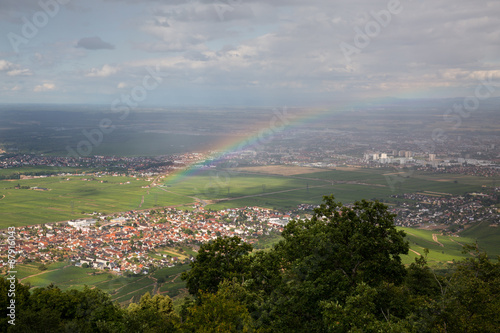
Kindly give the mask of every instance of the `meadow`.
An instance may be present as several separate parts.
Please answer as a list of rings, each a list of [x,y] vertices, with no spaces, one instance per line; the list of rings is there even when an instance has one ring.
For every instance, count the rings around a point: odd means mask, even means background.
[[[265,167],[252,167],[250,172],[243,169],[219,170],[202,171],[194,176],[179,180],[171,181],[167,178],[165,182],[169,192],[190,197],[196,197],[209,203],[207,207],[215,210],[248,206],[259,206],[278,209],[291,209],[302,203],[311,204],[320,204],[324,195],[334,194],[337,200],[344,203],[349,203],[363,199],[376,199],[388,202],[396,202],[391,196],[397,194],[429,191],[455,195],[484,190],[483,186],[491,186],[492,179],[471,176],[455,175],[438,175],[421,172],[413,172],[398,177],[394,175],[394,169],[370,169],[354,168],[348,169],[311,172],[310,168],[306,168],[307,172],[302,174],[296,174],[298,168],[294,168],[294,175],[284,169],[282,174],[277,174],[276,168],[272,169]]]
[[[157,270],[149,275],[131,276],[126,276],[118,275],[114,272],[104,271],[100,271],[89,268],[76,267],[67,262],[57,262],[47,265],[47,269],[42,271],[39,269],[40,263],[20,264],[16,266],[17,276],[23,284],[29,284],[32,288],[45,287],[53,283],[62,290],[67,290],[72,289],[83,290],[85,286],[92,288],[96,287],[110,294],[113,301],[117,301],[124,304],[128,303],[132,300],[137,301],[144,293],[149,292],[151,294],[158,292],[171,296],[172,298],[177,296],[183,292],[185,287],[185,282],[180,279],[180,274],[190,268],[187,264]],[[164,278],[164,282],[156,284],[160,278]]]
[[[194,199],[166,192],[158,188],[142,188],[150,184],[147,180],[127,177],[104,176],[100,177],[84,176],[72,176],[70,177],[51,177],[34,179],[7,181],[0,181],[0,229],[10,226],[19,226],[62,221],[89,216],[83,215],[95,212],[106,214],[131,210],[168,206],[183,205],[193,202]],[[47,190],[36,190],[28,189],[36,187]],[[15,189],[19,185],[21,189]]]
[[[475,224],[464,230],[460,234],[462,237],[467,237],[475,242],[476,240],[479,245],[480,249],[481,249],[488,253],[491,257],[500,256],[500,230],[498,226],[492,225],[484,222],[480,222],[482,223]]]

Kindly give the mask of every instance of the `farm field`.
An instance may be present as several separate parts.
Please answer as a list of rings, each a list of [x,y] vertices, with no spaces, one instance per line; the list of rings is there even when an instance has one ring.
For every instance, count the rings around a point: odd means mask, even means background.
[[[440,195],[451,194],[455,195],[484,190],[483,186],[490,186],[493,180],[486,178],[456,175],[436,175],[420,172],[408,173],[408,179],[404,175],[394,179],[394,169],[371,169],[353,168],[345,170],[333,170],[313,172],[312,168],[304,168],[305,173],[298,173],[299,167],[265,167],[238,168],[234,170],[217,170],[203,171],[192,177],[174,181],[164,180],[169,192],[190,197],[196,197],[209,203],[207,207],[215,210],[248,206],[259,206],[280,209],[288,209],[293,208],[302,203],[311,204],[320,204],[324,195],[334,194],[337,200],[346,203],[362,199],[378,199],[394,201],[390,195],[405,193],[425,192],[427,194]]]
[[[110,292],[112,300],[121,303],[132,301],[133,298],[141,298],[139,297],[147,292],[153,294],[154,289],[155,281],[148,276],[143,276],[141,277],[136,277],[131,281],[124,280],[129,283],[127,283],[122,286],[111,292]]]
[[[487,252],[491,257],[500,256],[500,229],[496,226],[492,226],[485,222],[481,222],[481,223],[473,225],[460,233],[460,235],[468,238],[478,242],[479,246]]]
[[[460,260],[469,257],[471,255],[462,253],[462,246],[466,244],[470,244],[474,242],[473,238],[442,235],[436,230],[427,230],[412,228],[397,228],[405,231],[407,235],[406,238],[409,242],[411,251],[409,252],[408,256],[404,256],[403,262],[406,264],[413,262],[414,258],[424,254],[424,250],[426,247],[429,251],[427,258],[428,264],[432,267],[440,267],[452,262],[455,260]]]
[[[40,264],[29,264],[17,265],[18,277],[22,283],[28,283],[33,287],[42,287],[54,283],[63,290],[70,289],[83,289],[86,284],[89,287],[113,277],[111,274],[98,272],[89,268],[82,268],[73,266],[66,263],[54,263],[47,266],[47,270],[41,271],[37,268]]]
[[[96,177],[93,181],[91,176],[74,176],[72,177],[51,177],[25,180],[5,181],[0,181],[0,229],[10,226],[18,226],[61,221],[89,216],[81,214],[96,212],[107,214],[136,209],[145,209],[160,206],[185,205],[194,201],[194,199],[181,196],[166,192],[158,188],[141,188],[150,184],[145,180],[128,177],[116,177],[110,176]],[[35,190],[29,189],[34,187],[46,189],[47,190]],[[28,189],[16,189],[17,184]]]
[[[17,277],[25,284],[29,283],[32,288],[45,287],[53,283],[63,290],[73,289],[82,290],[86,285],[90,288],[96,287],[110,294],[113,300],[122,303],[128,302],[134,298],[139,299],[144,293],[149,292],[152,294],[158,292],[174,297],[181,293],[183,288],[185,288],[185,283],[180,278],[180,274],[189,268],[189,265],[183,265],[160,269],[149,275],[133,276],[119,276],[112,272],[99,271],[89,268],[76,267],[65,263],[58,262],[47,265],[47,269],[43,271],[38,269],[39,263],[23,264],[16,265]],[[158,279],[163,277],[165,281],[157,284]]]

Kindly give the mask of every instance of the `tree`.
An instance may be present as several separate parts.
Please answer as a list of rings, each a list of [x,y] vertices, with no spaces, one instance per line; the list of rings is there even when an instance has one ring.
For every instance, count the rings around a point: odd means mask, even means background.
[[[200,292],[199,297],[199,302],[190,305],[187,309],[187,317],[185,323],[181,326],[183,332],[259,332],[254,329],[254,323],[244,302],[244,298],[247,293],[235,279],[231,282],[227,281],[221,283],[219,290],[215,293]]]
[[[148,292],[142,296],[138,304],[136,303],[131,303],[127,309],[128,316],[129,316],[127,324],[127,332],[173,332],[178,319],[173,310],[173,304],[172,299],[168,296],[156,295],[152,297]]]
[[[399,255],[408,253],[409,245],[404,239],[406,233],[396,230],[394,223],[394,215],[389,213],[386,206],[378,202],[361,201],[355,202],[352,208],[347,207],[335,202],[333,196],[324,197],[324,202],[315,212],[311,220],[293,221],[287,225],[282,234],[284,240],[278,244],[277,250],[283,253],[286,264],[291,265],[296,273],[303,278],[325,271],[334,271],[340,276],[346,285],[354,286],[361,281],[373,285],[385,280],[397,283],[401,283],[405,275],[405,270]]]
[[[343,305],[336,301],[324,302],[320,303],[323,311],[324,322],[328,332],[364,332],[368,333],[387,332],[399,333],[408,332],[414,332],[408,322],[395,320],[393,316],[391,316],[389,312],[385,313],[383,308],[377,309],[377,300],[380,296],[375,288],[369,286],[362,281],[356,288],[352,295],[348,296]]]
[[[123,322],[123,313],[121,309],[112,302],[110,296],[106,293],[97,289],[90,289],[85,287],[83,291],[74,290],[62,291],[53,285],[49,285],[48,287],[35,289],[29,300],[29,306],[23,307],[19,315],[19,321],[16,320],[16,326],[9,329],[9,331],[16,332],[65,332],[69,331],[82,332],[110,332],[123,331],[124,327]]]
[[[258,256],[253,262],[252,288],[263,290],[268,294],[260,311],[268,318],[261,318],[264,324],[276,331],[303,331],[313,332],[325,330],[320,304],[324,302],[338,302],[342,307],[362,282],[369,287],[375,288],[385,282],[398,285],[403,282],[406,272],[399,255],[408,253],[408,244],[404,239],[404,232],[396,230],[393,222],[394,216],[388,212],[387,206],[377,202],[359,201],[349,208],[334,201],[334,196],[324,197],[324,202],[315,212],[311,219],[292,221],[285,227],[282,235],[284,239],[277,244],[273,250]]]
[[[466,259],[457,263],[455,272],[446,283],[441,284],[442,295],[440,300],[436,302],[433,311],[437,314],[433,323],[435,331],[452,332],[499,332],[500,318],[498,314],[500,310],[500,255],[495,262],[490,260],[486,253],[480,252],[475,246],[464,246],[464,252],[474,251],[475,257]]]
[[[230,280],[234,277],[241,281],[250,274],[249,270],[251,258],[247,255],[252,251],[252,246],[244,242],[238,237],[224,237],[201,245],[195,261],[190,263],[191,269],[182,273],[182,279],[186,281],[187,288],[192,295],[199,295],[199,291],[214,293],[217,291],[219,283],[226,279]]]
[[[24,308],[28,306],[29,302],[30,294],[29,290],[31,286],[21,284],[15,277],[12,281],[10,275],[6,277],[10,279],[8,280],[2,276],[0,279],[0,327],[5,328],[9,326],[8,321],[14,318],[7,317],[10,313],[10,309],[6,309],[11,305],[11,299],[15,299],[15,314],[16,324],[19,317],[19,310]],[[13,292],[15,293],[15,298],[12,293]]]

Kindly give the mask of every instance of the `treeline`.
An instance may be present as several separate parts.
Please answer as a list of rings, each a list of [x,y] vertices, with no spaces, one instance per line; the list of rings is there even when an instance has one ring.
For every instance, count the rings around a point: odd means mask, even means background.
[[[7,323],[7,282],[2,278],[0,285],[0,310],[3,331],[11,332],[276,332],[500,332],[500,262],[491,260],[473,246],[465,247],[472,257],[456,263],[449,275],[437,275],[427,265],[425,255],[420,257],[407,267],[402,264],[400,256],[408,253],[409,247],[403,231],[396,230],[393,223],[394,216],[379,202],[358,201],[351,207],[342,206],[331,197],[327,197],[310,220],[291,221],[282,232],[283,239],[269,250],[253,252],[253,247],[237,237],[217,239],[201,246],[191,269],[183,274],[191,297],[186,298],[176,311],[169,296],[146,294],[137,302],[124,309],[112,302],[109,295],[96,289],[62,291],[53,286],[37,289],[30,295],[28,287],[16,284],[16,326]]]

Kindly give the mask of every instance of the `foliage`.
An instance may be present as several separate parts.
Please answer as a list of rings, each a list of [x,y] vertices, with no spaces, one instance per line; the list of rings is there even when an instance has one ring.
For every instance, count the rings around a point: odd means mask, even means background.
[[[442,296],[439,302],[435,303],[435,310],[438,314],[435,321],[436,331],[461,332],[498,332],[500,327],[500,317],[498,314],[500,310],[500,257],[494,263],[489,259],[486,253],[481,253],[474,247],[468,246],[464,249],[475,251],[475,257],[466,259],[457,263],[455,272],[452,276],[442,288]]]
[[[337,302],[344,303],[360,283],[375,287],[385,281],[401,284],[406,272],[401,262],[400,254],[408,253],[408,245],[404,240],[404,232],[396,230],[393,224],[393,215],[388,213],[387,207],[377,202],[357,201],[353,207],[343,207],[331,197],[325,197],[325,202],[316,210],[312,218],[308,220],[290,222],[285,228],[282,234],[283,238],[272,250],[255,256],[253,264],[253,289],[264,291],[267,295],[262,308],[261,322],[276,331],[298,330],[311,332],[325,330],[320,304],[324,302]]]
[[[24,285],[20,283],[17,279],[11,280],[12,279],[7,280],[7,279],[2,277],[0,280],[0,327],[5,328],[9,326],[8,322],[11,318],[6,316],[11,312],[7,308],[11,303],[11,299],[15,299],[15,309],[17,315],[20,309],[25,308],[29,303],[29,285]],[[15,297],[13,297],[11,289],[14,291]],[[11,286],[13,280],[13,289]],[[11,276],[6,276],[8,278]]]
[[[187,288],[191,294],[199,295],[200,291],[213,293],[217,291],[219,283],[226,279],[230,280],[234,277],[242,280],[249,275],[248,269],[250,261],[248,254],[252,251],[252,246],[244,242],[238,237],[224,237],[201,245],[195,261],[191,263],[191,270],[182,273],[182,279],[186,281]]]
[[[199,295],[199,302],[189,307],[186,321],[182,327],[182,331],[189,332],[251,332],[255,331],[253,321],[246,306],[239,298],[245,294],[244,288],[238,289],[238,282],[231,283],[223,282],[216,293],[209,293],[201,292]]]
[[[86,288],[82,291],[72,290],[64,292],[51,284],[49,287],[36,289],[30,297],[27,306],[20,307],[15,326],[9,326],[9,332],[65,332],[73,330],[80,332],[111,332],[123,330],[122,314],[121,309],[111,302],[109,295],[99,290]]]
[[[127,309],[128,318],[127,321],[127,330],[130,332],[169,332],[174,331],[177,320],[177,316],[173,313],[173,303],[169,296],[158,295],[150,296],[149,292],[142,296],[138,304],[132,302]]]

